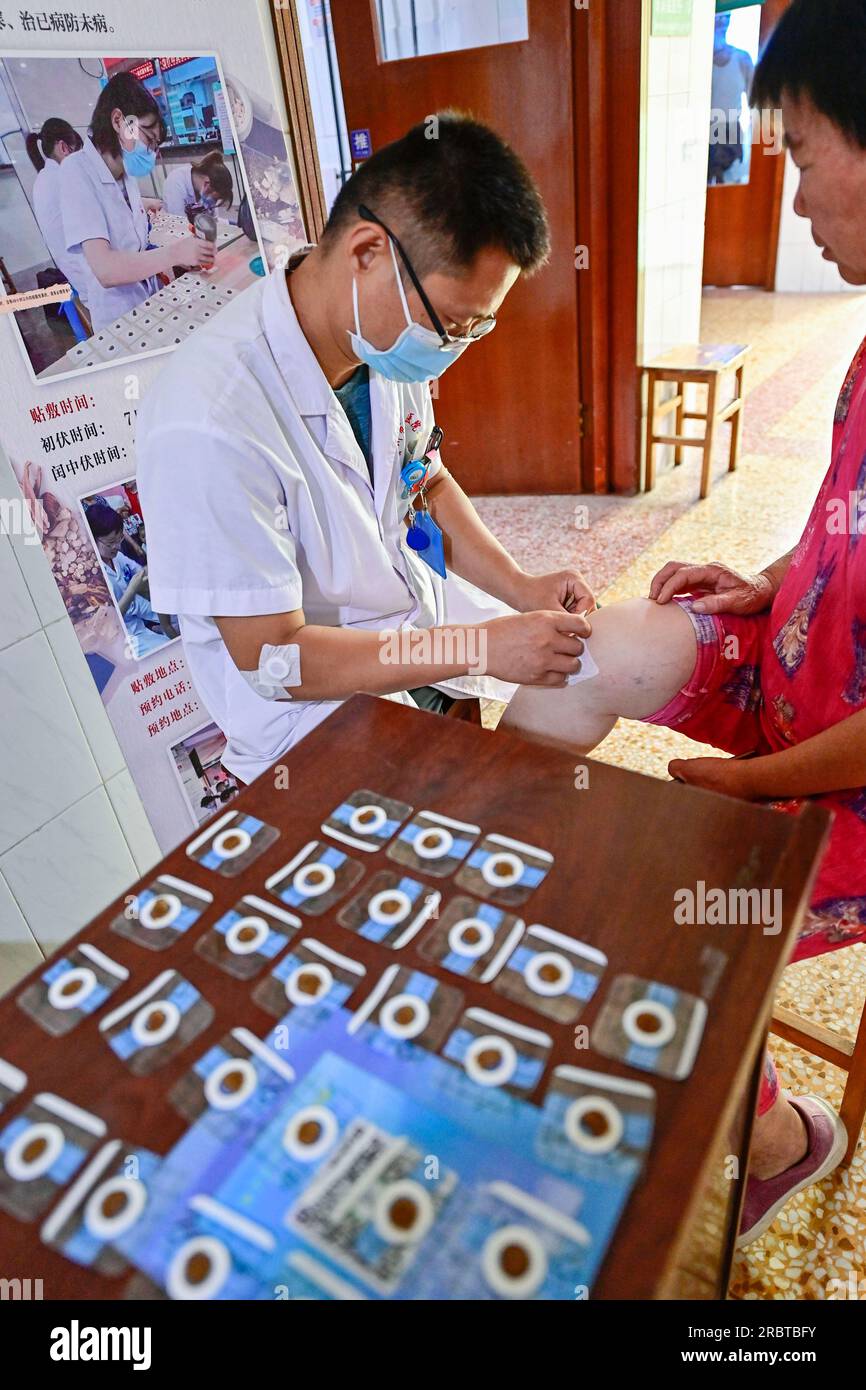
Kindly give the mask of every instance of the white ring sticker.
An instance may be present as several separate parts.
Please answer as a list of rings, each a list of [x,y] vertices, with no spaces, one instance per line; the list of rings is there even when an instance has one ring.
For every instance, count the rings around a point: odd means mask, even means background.
[[[292,883],[297,892],[303,896],[309,898],[321,896],[333,887],[335,880],[335,872],[331,866],[320,861],[315,861],[298,869],[293,878]]]
[[[471,1079],[484,1086],[492,1087],[505,1084],[514,1076],[518,1063],[518,1056],[515,1048],[510,1040],[494,1035],[484,1035],[474,1039],[467,1050],[464,1059],[464,1067]],[[486,1066],[482,1060],[485,1054],[499,1055],[499,1062],[492,1066]]]
[[[209,1300],[217,1294],[230,1274],[232,1266],[229,1251],[222,1241],[210,1236],[196,1236],[184,1243],[175,1253],[171,1261],[166,1278],[166,1290],[170,1298],[177,1300],[196,1301]],[[199,1272],[195,1262],[200,1262],[202,1269],[201,1277],[196,1277]]]
[[[675,1036],[677,1029],[676,1020],[668,1006],[654,1000],[640,999],[631,1002],[624,1010],[622,1016],[622,1026],[629,1039],[637,1045],[658,1049],[664,1046]],[[658,1026],[653,1029],[642,1027],[639,1020],[646,1016],[657,1021]]]
[[[293,1115],[287,1124],[283,1134],[283,1147],[294,1158],[303,1162],[313,1162],[322,1156],[333,1144],[339,1133],[339,1123],[333,1112],[323,1105],[311,1105],[302,1108]]]
[[[275,682],[281,685],[297,686],[301,684],[300,647],[296,644],[280,645],[262,644],[257,673],[261,681]]]
[[[84,1222],[89,1232],[101,1240],[109,1241],[127,1231],[139,1217],[147,1202],[147,1190],[140,1180],[118,1175],[99,1185],[91,1194],[85,1207]],[[119,1195],[125,1199],[122,1206],[116,1211],[106,1210],[111,1201]]]
[[[391,1036],[398,1039],[412,1039],[422,1034],[428,1025],[430,1017],[429,1006],[418,996],[404,993],[393,996],[384,1003],[380,1012],[380,1023],[383,1030]],[[409,1017],[402,1019],[398,1017],[404,1010],[408,1011]]]
[[[180,1011],[175,1003],[169,1000],[158,1000],[149,1003],[137,1012],[131,1021],[130,1028],[134,1039],[142,1046],[157,1046],[171,1037],[178,1028],[181,1016]],[[156,1025],[151,1028],[150,1023],[155,1016],[157,1020]]]
[[[225,934],[226,945],[234,954],[243,955],[252,953],[260,949],[270,934],[270,929],[265,919],[257,916],[248,916],[235,921]]]
[[[374,1212],[374,1225],[379,1235],[390,1244],[401,1245],[416,1244],[424,1237],[433,1225],[435,1210],[431,1195],[418,1182],[411,1179],[401,1179],[387,1185],[379,1192]]]
[[[497,852],[488,856],[484,861],[481,867],[482,876],[489,885],[495,888],[505,888],[510,887],[519,882],[523,874],[525,866],[522,860],[515,854],[507,852]]]
[[[355,833],[361,835],[371,835],[376,833],[387,823],[387,815],[383,807],[370,804],[358,807],[354,809],[349,819],[349,828]]]
[[[456,954],[467,959],[478,959],[491,949],[495,939],[495,934],[489,923],[477,918],[464,918],[454,924],[449,930],[448,943],[450,950]]]
[[[19,1182],[28,1182],[43,1176],[62,1152],[65,1145],[63,1130],[56,1123],[38,1122],[30,1125],[16,1137],[6,1152],[4,1163],[9,1176]],[[29,1157],[26,1151],[34,1145],[38,1146],[38,1152]]]
[[[377,893],[370,899],[367,910],[370,918],[379,925],[387,926],[396,924],[403,921],[411,912],[412,902],[406,893],[399,889],[386,889]]]
[[[176,895],[168,893],[160,893],[140,907],[138,918],[139,924],[147,929],[157,930],[169,926],[177,919],[182,909],[182,902]]]
[[[454,842],[451,833],[443,827],[437,826],[420,828],[412,840],[412,847],[415,853],[422,859],[435,860],[445,857],[451,850]]]
[[[212,846],[213,851],[220,859],[227,860],[235,858],[246,852],[249,848],[252,842],[250,834],[242,828],[233,828],[229,827],[221,832],[213,839]]]
[[[622,1114],[608,1098],[598,1095],[588,1095],[575,1100],[568,1106],[564,1118],[564,1129],[567,1137],[574,1146],[584,1152],[592,1154],[602,1154],[612,1152],[620,1143],[624,1130]],[[605,1123],[600,1133],[594,1133],[584,1122],[589,1115],[599,1115]]]
[[[546,997],[555,997],[568,992],[574,977],[574,970],[570,961],[563,955],[557,952],[551,951],[537,953],[531,957],[524,971],[524,978],[528,987],[536,994]]]
[[[219,1064],[207,1077],[204,1084],[204,1094],[209,1104],[215,1109],[226,1111],[235,1109],[242,1105],[257,1088],[258,1078],[255,1068],[249,1059],[232,1057]],[[226,1084],[232,1077],[236,1079],[228,1089]]]
[[[481,1254],[482,1271],[487,1282],[494,1292],[505,1298],[524,1298],[532,1296],[542,1285],[547,1274],[548,1262],[546,1253],[540,1240],[530,1228],[515,1223],[500,1228],[488,1237]]]
[[[326,965],[316,962],[310,962],[299,965],[285,981],[285,992],[290,1002],[300,1007],[311,1006],[327,994],[333,985],[333,976],[331,971]],[[316,990],[311,990],[303,986],[305,981],[314,980],[318,982]]]
[[[48,1002],[54,1008],[60,1010],[76,1009],[88,997],[97,984],[96,975],[89,967],[75,967],[65,972],[54,981],[48,990]]]

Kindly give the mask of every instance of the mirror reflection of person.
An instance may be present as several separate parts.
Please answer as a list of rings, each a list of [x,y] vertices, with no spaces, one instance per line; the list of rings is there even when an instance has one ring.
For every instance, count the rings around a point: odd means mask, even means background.
[[[201,203],[218,213],[219,209],[228,210],[233,205],[234,189],[231,173],[218,149],[191,164],[173,165],[167,176],[163,190],[162,202],[165,212],[182,217],[189,203]]]
[[[33,211],[47,249],[56,266],[85,304],[88,273],[82,252],[68,250],[63,227],[60,186],[60,167],[64,160],[82,148],[83,140],[71,124],[58,117],[49,117],[38,132],[29,132],[25,139],[27,153],[37,173],[32,192]]]
[[[81,150],[62,161],[60,191],[66,248],[82,252],[87,266],[87,300],[94,332],[131,310],[158,289],[157,274],[170,273],[173,266],[212,266],[214,249],[198,236],[185,235],[159,248],[147,249],[149,232],[146,201],[158,206],[158,200],[143,200],[137,181],[152,172],[158,148],[167,135],[158,105],[145,86],[129,73],[119,73],[106,82],[94,109],[89,136]]]
[[[96,501],[87,508],[87,521],[94,538],[106,578],[117,602],[118,609],[138,659],[179,635],[168,616],[156,613],[150,604],[147,568],[123,554],[121,547],[124,539],[123,522],[117,511],[105,501]]]
[[[751,133],[748,114],[748,101],[755,70],[753,61],[749,53],[728,43],[731,15],[716,15],[712,83],[712,115],[709,172],[709,184],[737,184],[747,181],[751,160]]]

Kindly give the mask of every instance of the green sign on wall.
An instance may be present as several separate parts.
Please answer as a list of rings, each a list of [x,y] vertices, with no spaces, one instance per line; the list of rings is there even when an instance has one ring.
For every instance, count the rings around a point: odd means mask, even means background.
[[[658,37],[688,36],[692,33],[693,11],[693,0],[653,0],[652,9],[652,35]]]

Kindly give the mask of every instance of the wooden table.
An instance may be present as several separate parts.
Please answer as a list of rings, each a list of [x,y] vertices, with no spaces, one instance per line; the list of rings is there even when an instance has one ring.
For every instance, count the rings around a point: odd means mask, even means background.
[[[521,913],[528,922],[544,922],[606,952],[610,964],[581,1021],[591,1026],[615,973],[631,973],[710,997],[707,1025],[692,1075],[684,1081],[662,1079],[589,1052],[574,1053],[574,1027],[543,1022],[555,1038],[555,1060],[652,1083],[658,1102],[649,1166],[632,1196],[593,1291],[593,1298],[719,1297],[725,1294],[741,1184],[727,1180],[721,1160],[734,1152],[745,1172],[752,1113],[771,1003],[828,829],[827,815],[814,807],[796,817],[588,762],[588,786],[577,789],[574,756],[367,696],[356,696],[231,804],[280,829],[281,838],[238,878],[227,880],[191,860],[180,846],[131,893],[165,871],[215,893],[214,907],[167,951],[150,952],[108,929],[126,900],[113,904],[78,936],[126,967],[131,975],[103,1009],[61,1040],[52,1039],[21,1011],[15,998],[45,970],[41,967],[0,1004],[0,1057],[27,1074],[26,1091],[9,1101],[0,1128],[38,1092],[49,1091],[103,1118],[109,1134],[164,1154],[188,1127],[164,1097],[197,1057],[238,1024],[261,1036],[273,1022],[252,1000],[252,985],[231,979],[194,951],[196,937],[244,893],[265,893],[264,882],[308,841],[321,837],[321,821],[349,794],[363,787],[551,850],[555,865]],[[99,1020],[164,969],[180,969],[216,1010],[208,1029],[152,1078],[131,1076],[98,1033]],[[25,1222],[0,1212],[4,1278],[41,1276],[45,1298],[120,1298],[128,1276],[110,1279],[74,1265],[40,1244],[40,1221]],[[764,935],[760,926],[682,926],[674,922],[674,893],[701,880],[709,886],[782,889],[785,919],[779,935]],[[367,972],[355,1009],[398,953],[351,934],[334,919],[346,899],[322,917],[304,919],[307,934],[364,962]],[[456,979],[416,953],[423,933],[400,951],[400,961],[454,984]],[[503,1007],[488,985],[461,979],[466,1005]],[[360,857],[368,875],[392,864],[381,850]],[[508,1012],[518,1023],[538,1027],[538,1015],[515,1003]],[[713,962],[725,965],[712,990]],[[448,882],[428,880],[449,893]]]

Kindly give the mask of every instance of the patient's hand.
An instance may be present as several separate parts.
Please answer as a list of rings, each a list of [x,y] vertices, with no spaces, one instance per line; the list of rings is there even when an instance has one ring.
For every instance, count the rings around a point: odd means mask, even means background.
[[[702,597],[695,601],[694,608],[698,613],[720,613],[727,612],[742,615],[756,614],[765,611],[772,605],[777,588],[768,574],[742,575],[722,564],[692,565],[672,560],[657,573],[651,583],[649,597],[661,604],[668,603],[677,595],[701,593]]]
[[[517,586],[512,602],[520,612],[555,611],[561,608],[571,613],[582,614],[595,608],[596,601],[591,588],[577,569],[566,569],[556,572],[538,576],[524,575]]]
[[[692,759],[675,759],[669,764],[668,771],[671,777],[686,784],[741,799],[750,800],[755,798],[749,787],[749,769],[747,761],[722,757],[705,757]]]

